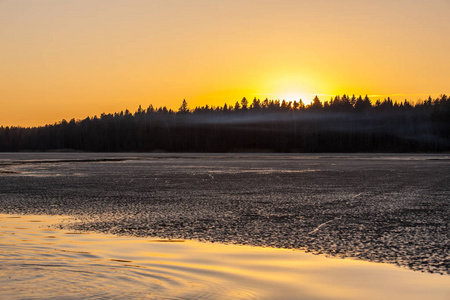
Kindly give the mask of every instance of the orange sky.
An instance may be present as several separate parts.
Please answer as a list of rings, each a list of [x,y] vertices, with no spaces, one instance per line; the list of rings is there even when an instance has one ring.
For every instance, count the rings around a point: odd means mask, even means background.
[[[244,97],[295,100],[301,97],[306,104],[317,94],[325,101],[335,94],[375,94],[374,99],[390,96],[399,100],[407,98],[412,101],[449,92],[450,74],[450,0],[279,0],[275,1],[259,0],[141,0],[64,0],[0,0],[0,125],[37,126],[73,118],[77,119],[128,109],[135,111],[140,104],[145,108],[150,104],[177,109],[184,98],[191,106],[232,104]]]

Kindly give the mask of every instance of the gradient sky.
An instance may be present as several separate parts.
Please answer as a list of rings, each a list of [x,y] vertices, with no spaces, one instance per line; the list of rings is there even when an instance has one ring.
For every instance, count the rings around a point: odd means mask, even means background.
[[[301,98],[307,104],[317,93],[322,100],[329,100],[331,94],[372,94],[374,99],[390,96],[398,100],[406,98],[413,101],[450,92],[450,0],[225,0],[125,0],[62,0],[44,1],[0,0],[0,125],[36,126],[73,118],[77,119],[128,109],[135,111],[140,104],[145,108],[150,104],[177,109],[185,98],[190,106],[232,104],[244,97],[295,100]]]

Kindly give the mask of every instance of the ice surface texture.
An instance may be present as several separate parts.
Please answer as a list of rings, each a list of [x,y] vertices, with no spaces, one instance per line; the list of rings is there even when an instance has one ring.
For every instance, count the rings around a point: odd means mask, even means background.
[[[450,217],[450,158],[445,155],[282,155],[234,154],[218,155],[174,154],[0,154],[0,213],[63,214],[77,217],[81,220],[73,226],[77,229],[141,236],[152,236],[299,249],[336,256],[358,258],[371,261],[393,263],[416,270],[437,273],[450,274]]]

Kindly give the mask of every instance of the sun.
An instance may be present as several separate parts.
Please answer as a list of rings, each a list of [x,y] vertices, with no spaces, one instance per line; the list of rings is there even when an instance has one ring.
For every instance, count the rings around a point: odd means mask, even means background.
[[[311,101],[311,97],[309,94],[300,92],[292,91],[290,92],[280,93],[280,100],[293,101],[298,101],[301,99],[304,104],[309,104]]]
[[[298,101],[301,99],[304,104],[307,105],[311,103],[314,97],[313,93],[320,90],[319,82],[323,82],[312,73],[299,73],[286,70],[276,72],[265,80],[264,85],[265,89],[271,93],[270,98],[275,100]]]

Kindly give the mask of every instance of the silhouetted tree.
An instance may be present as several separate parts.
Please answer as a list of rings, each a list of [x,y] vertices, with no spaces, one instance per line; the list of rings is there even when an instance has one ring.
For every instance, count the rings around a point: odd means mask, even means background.
[[[18,151],[22,150],[43,151],[61,149],[68,149],[86,151],[181,151],[204,152],[248,151],[303,152],[357,152],[450,151],[450,100],[445,94],[435,99],[429,98],[419,103],[413,104],[406,101],[398,103],[389,98],[377,101],[373,107],[368,96],[361,97],[341,95],[331,98],[329,102],[322,104],[317,96],[306,109],[301,100],[292,102],[266,99],[262,102],[255,98],[244,114],[238,101],[233,108],[228,105],[213,107],[207,105],[190,110],[185,99],[176,114],[173,110],[163,107],[155,108],[151,105],[144,111],[140,105],[133,115],[127,110],[111,114],[102,113],[100,117],[88,117],[83,120],[64,120],[55,124],[32,128],[10,127],[0,127],[0,151]]]
[[[178,113],[184,114],[189,112],[188,104],[187,103],[185,99],[183,99],[183,101],[178,111]]]
[[[253,100],[253,101],[251,105],[251,109],[256,110],[260,110],[261,108],[261,104],[260,100],[255,97]]]
[[[247,97],[243,97],[243,99],[241,101],[241,109],[243,110],[247,110],[248,106],[248,102],[246,98]]]
[[[315,96],[312,102],[309,107],[309,110],[319,111],[323,106],[318,97],[319,96]]]

